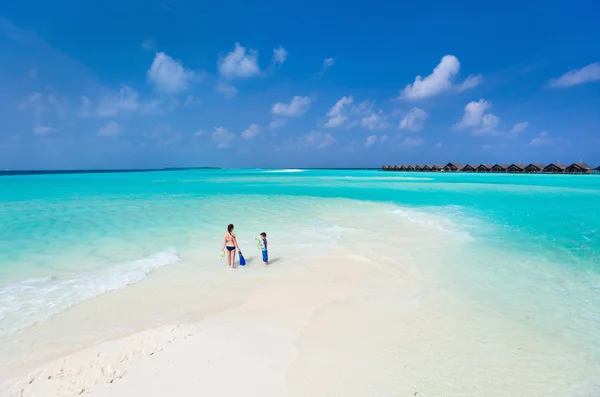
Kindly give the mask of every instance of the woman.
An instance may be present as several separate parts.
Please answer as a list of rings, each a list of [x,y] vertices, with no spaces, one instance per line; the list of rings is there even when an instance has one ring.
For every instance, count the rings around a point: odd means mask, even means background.
[[[228,224],[227,231],[224,236],[224,244],[222,250],[223,251],[227,250],[228,267],[234,269],[236,249],[241,253],[237,240],[236,236],[233,232],[234,228],[234,224]]]

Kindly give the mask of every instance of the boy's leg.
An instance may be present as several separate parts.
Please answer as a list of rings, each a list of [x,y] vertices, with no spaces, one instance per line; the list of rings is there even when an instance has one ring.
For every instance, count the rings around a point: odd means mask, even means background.
[[[263,262],[266,264],[268,264],[268,251],[264,250],[266,251],[262,251]]]

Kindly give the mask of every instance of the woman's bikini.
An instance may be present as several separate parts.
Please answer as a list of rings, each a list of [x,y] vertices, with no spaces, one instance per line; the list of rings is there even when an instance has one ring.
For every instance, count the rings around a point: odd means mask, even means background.
[[[227,247],[226,245],[226,247],[228,251],[232,251],[235,250],[234,238],[232,234],[230,232],[229,234],[230,238],[226,238]],[[231,244],[232,246],[228,245]]]

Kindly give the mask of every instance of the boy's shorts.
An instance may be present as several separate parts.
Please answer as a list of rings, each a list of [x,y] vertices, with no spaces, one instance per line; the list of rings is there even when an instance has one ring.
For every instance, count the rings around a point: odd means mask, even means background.
[[[262,250],[262,256],[263,262],[268,262],[268,251],[264,250],[263,252]]]

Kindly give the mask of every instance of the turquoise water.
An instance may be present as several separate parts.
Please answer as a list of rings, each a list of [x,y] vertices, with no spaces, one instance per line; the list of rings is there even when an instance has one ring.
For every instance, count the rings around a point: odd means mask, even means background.
[[[208,253],[195,259],[198,267],[214,268],[224,229],[229,222],[235,223],[242,247],[250,246],[260,231],[267,230],[273,247],[282,255],[319,254],[319,247],[343,243],[357,223],[366,239],[395,245],[394,233],[402,221],[409,226],[402,233],[410,232],[410,224],[444,234],[452,247],[444,245],[443,264],[435,269],[440,288],[452,289],[487,305],[494,312],[525,322],[542,331],[600,353],[594,338],[600,331],[600,176],[502,175],[418,173],[391,173],[375,171],[305,170],[190,170],[134,173],[10,176],[0,179],[0,337],[46,319],[82,301],[142,281],[156,268],[173,265],[187,258],[192,249]]]

